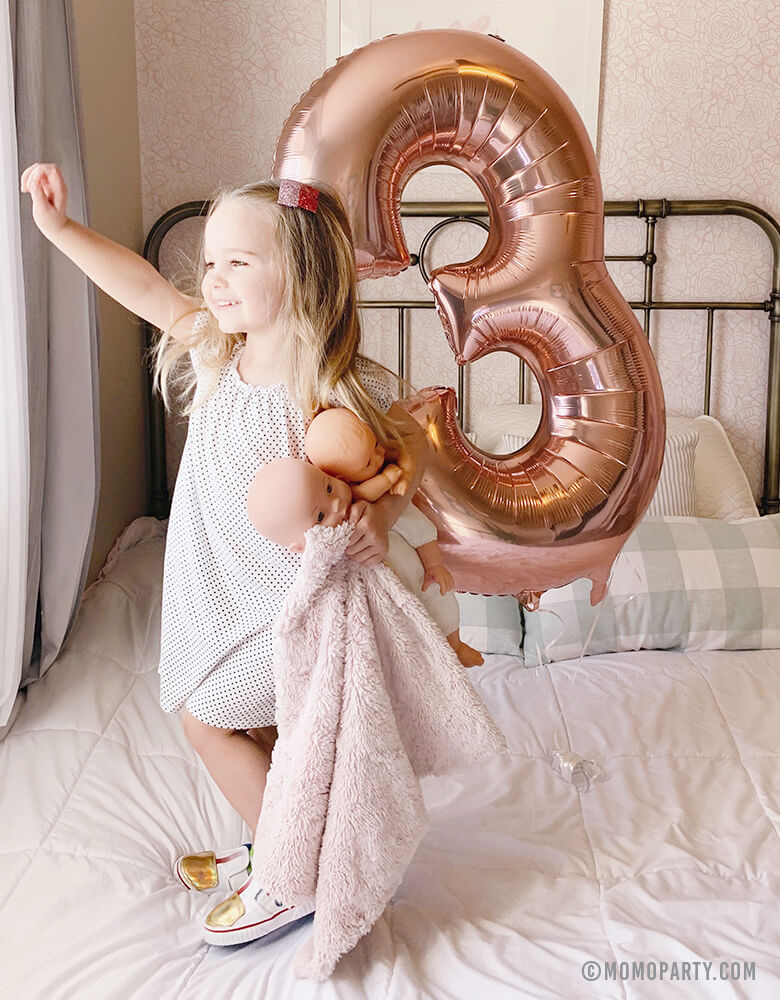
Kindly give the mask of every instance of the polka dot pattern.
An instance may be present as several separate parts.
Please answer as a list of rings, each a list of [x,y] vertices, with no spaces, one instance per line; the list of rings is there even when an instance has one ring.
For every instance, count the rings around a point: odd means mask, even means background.
[[[252,526],[245,507],[250,484],[260,465],[282,456],[304,458],[305,419],[283,383],[265,387],[246,384],[236,370],[244,346],[236,348],[207,401],[192,412],[171,508],[165,555],[160,664],[160,700],[163,710],[174,713],[184,705],[193,716],[208,724],[223,728],[243,729],[275,724],[275,703],[272,664],[273,626],[300,565],[300,556],[262,537]],[[385,413],[395,399],[383,372],[369,361],[358,359],[358,373],[367,391]],[[193,367],[198,370],[197,357],[193,355]]]

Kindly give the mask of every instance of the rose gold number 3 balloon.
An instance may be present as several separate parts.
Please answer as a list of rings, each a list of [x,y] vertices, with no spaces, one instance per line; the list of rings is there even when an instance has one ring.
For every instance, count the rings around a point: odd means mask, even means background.
[[[517,594],[531,607],[540,593],[584,575],[592,580],[591,603],[602,598],[612,562],[652,497],[662,462],[665,422],[662,389],[651,350],[631,310],[607,274],[603,251],[603,199],[594,152],[580,118],[565,94],[539,66],[497,38],[464,31],[432,30],[388,37],[349,54],[315,82],[290,115],[277,144],[274,175],[331,187],[342,197],[353,227],[360,277],[398,273],[410,263],[398,211],[401,193],[410,175],[428,164],[445,163],[461,168],[476,182],[487,204],[492,226],[485,246],[474,260],[438,269],[430,282],[444,330],[459,364],[502,349],[523,357],[540,382],[543,417],[534,438],[520,451],[503,459],[472,447],[458,426],[452,389],[428,388],[403,403],[426,430],[433,454],[416,502],[438,527],[441,549],[461,591]]]

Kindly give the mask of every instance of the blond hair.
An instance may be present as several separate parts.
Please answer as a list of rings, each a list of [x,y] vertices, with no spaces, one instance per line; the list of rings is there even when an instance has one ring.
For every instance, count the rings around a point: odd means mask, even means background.
[[[283,368],[292,398],[302,410],[307,423],[321,410],[331,406],[331,396],[367,423],[383,444],[399,443],[398,423],[380,411],[360,380],[356,367],[360,336],[354,251],[348,219],[336,195],[321,190],[316,212],[277,205],[279,181],[266,181],[219,193],[211,204],[208,217],[229,199],[243,199],[273,212],[276,247],[286,281],[282,309],[288,332],[283,345]],[[191,337],[173,338],[171,330],[163,331],[153,350],[156,384],[168,409],[171,405],[169,385],[181,401],[191,397],[197,380],[198,392],[183,408],[187,414],[205,401],[215,387],[220,372],[238,346],[246,341],[245,333],[223,333],[209,312],[207,321],[195,323]],[[198,379],[190,367],[179,364],[194,347],[202,370]],[[198,290],[203,278],[203,250],[201,246],[197,280]],[[402,380],[390,373],[400,387]]]

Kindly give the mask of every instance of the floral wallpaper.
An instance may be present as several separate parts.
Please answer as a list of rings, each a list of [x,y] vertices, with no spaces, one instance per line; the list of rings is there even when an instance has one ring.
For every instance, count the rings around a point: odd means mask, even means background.
[[[735,199],[756,203],[780,219],[780,163],[776,111],[780,104],[780,3],[770,0],[605,0],[600,127],[597,150],[606,198]],[[192,0],[186,7],[176,0],[135,0],[139,118],[145,230],[163,212],[182,201],[207,197],[221,185],[235,186],[270,172],[275,142],[290,108],[325,67],[325,0],[287,0],[283,3]],[[737,218],[669,219],[658,221],[655,247],[659,255],[654,291],[656,299],[709,298],[744,301],[765,299],[770,291],[771,252],[767,238],[753,224]],[[712,413],[722,421],[757,493],[760,487],[769,321],[763,312],[716,313]],[[664,383],[669,413],[701,413],[706,320],[703,312],[656,313],[651,338]],[[415,385],[456,383],[457,369],[432,311],[411,318],[406,373]],[[467,370],[466,425],[478,407],[517,399],[517,359],[495,354]],[[461,224],[431,243],[428,267],[468,258],[481,246],[477,229]],[[419,199],[470,198],[477,192],[467,177],[422,174],[412,180],[407,195]],[[396,317],[377,311],[365,316],[365,351],[394,367]],[[642,253],[645,226],[638,220],[606,220],[608,254]],[[428,295],[417,272],[363,284],[366,299]],[[186,282],[186,259],[194,255],[195,232],[191,231],[163,250],[163,266]],[[609,270],[627,298],[641,298],[643,278],[640,265],[612,263]],[[405,225],[410,249],[416,250],[424,228],[414,219]]]

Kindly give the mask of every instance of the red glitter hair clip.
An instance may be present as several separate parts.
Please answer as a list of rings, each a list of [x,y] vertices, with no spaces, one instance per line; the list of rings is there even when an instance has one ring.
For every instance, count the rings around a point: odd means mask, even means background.
[[[316,212],[320,193],[315,187],[293,180],[280,180],[277,203],[289,207],[299,207],[311,212]]]

